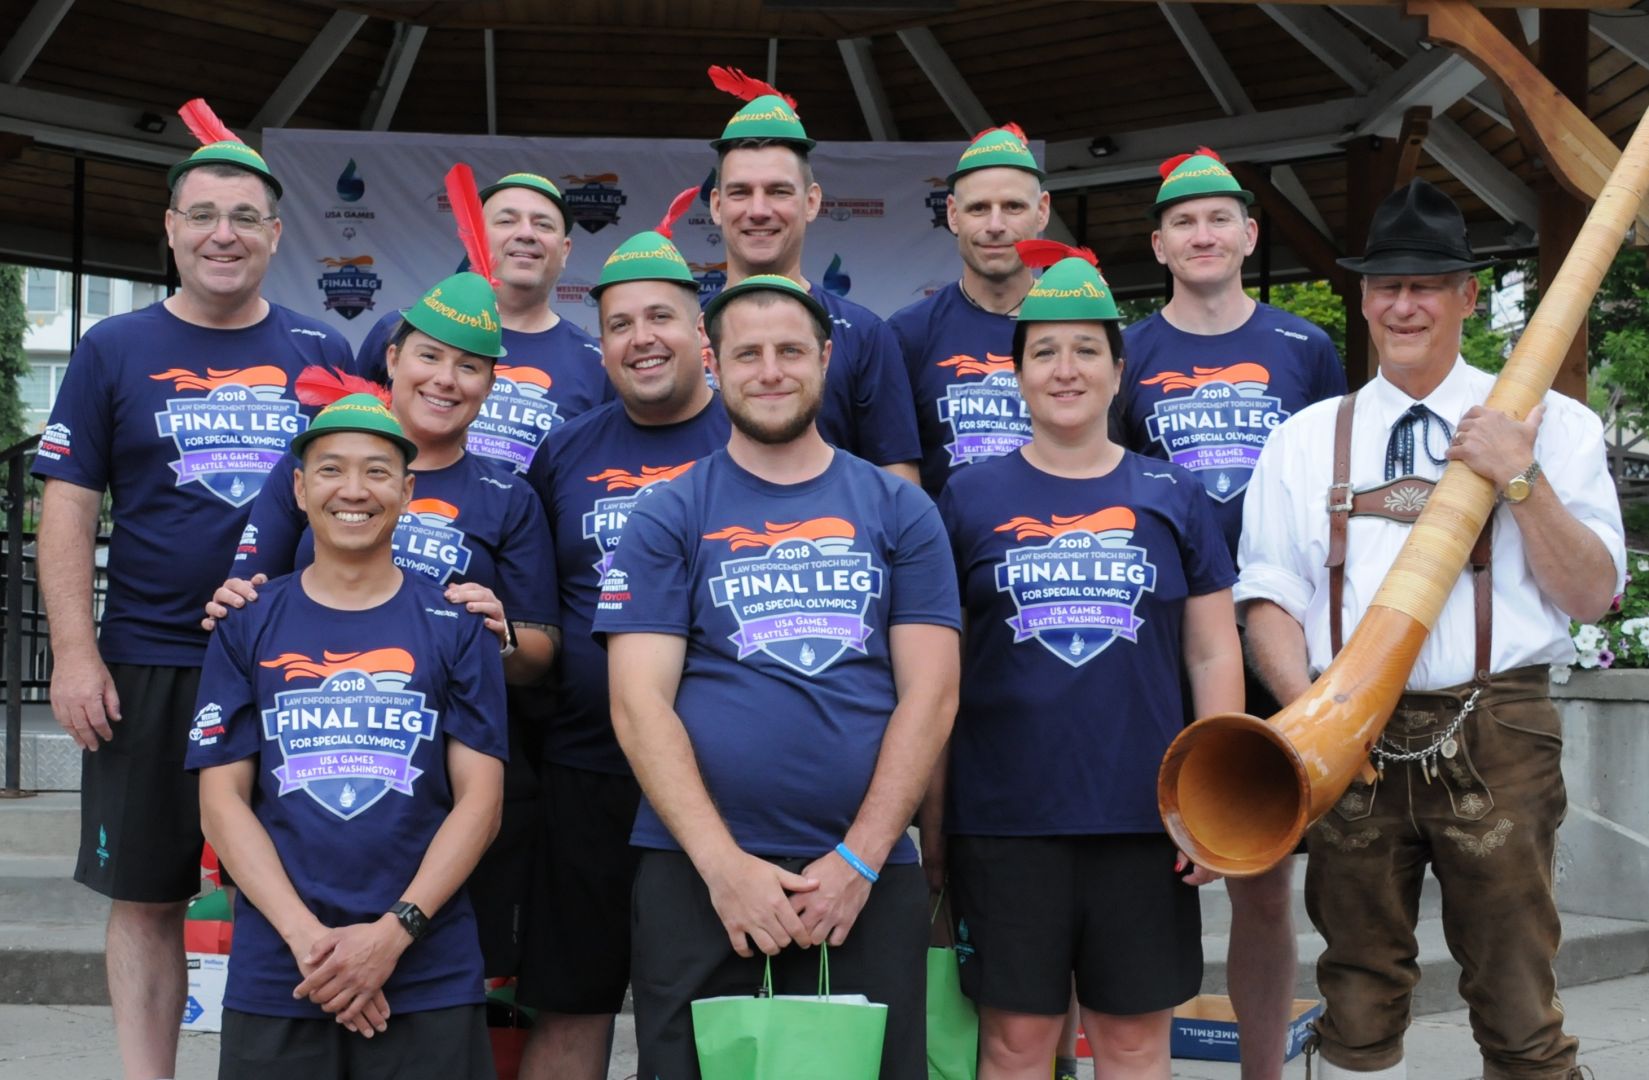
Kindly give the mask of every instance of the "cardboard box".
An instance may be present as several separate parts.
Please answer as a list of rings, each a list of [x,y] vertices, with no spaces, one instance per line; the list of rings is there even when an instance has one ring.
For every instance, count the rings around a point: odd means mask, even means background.
[[[221,1032],[223,1003],[229,956],[213,953],[187,952],[187,994],[181,1025],[183,1031]]]
[[[1222,995],[1199,995],[1175,1009],[1171,1039],[1171,1053],[1175,1058],[1237,1062],[1239,1058],[1237,1021],[1229,998]],[[1285,1061],[1300,1053],[1310,1032],[1310,1025],[1323,1011],[1321,1001],[1296,998],[1291,1009]]]

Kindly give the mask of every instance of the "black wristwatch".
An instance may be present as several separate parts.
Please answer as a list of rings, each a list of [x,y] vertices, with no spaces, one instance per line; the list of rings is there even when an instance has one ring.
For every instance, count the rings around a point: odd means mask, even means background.
[[[404,900],[397,902],[390,907],[389,914],[394,916],[403,928],[415,942],[425,935],[429,926],[428,918],[416,904]]]

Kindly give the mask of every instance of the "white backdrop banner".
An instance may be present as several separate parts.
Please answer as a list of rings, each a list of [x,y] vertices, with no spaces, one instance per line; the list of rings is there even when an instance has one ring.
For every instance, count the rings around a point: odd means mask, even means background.
[[[560,314],[594,333],[597,312],[588,292],[608,254],[628,236],[656,225],[674,196],[687,186],[700,186],[700,198],[675,228],[674,239],[701,283],[701,301],[722,288],[726,265],[720,230],[710,218],[707,194],[716,159],[706,140],[530,138],[270,129],[264,135],[263,154],[284,187],[281,246],[266,280],[268,298],[334,325],[356,346],[385,311],[403,307],[460,265],[463,255],[445,193],[444,174],[458,160],[470,164],[481,188],[508,172],[526,171],[548,176],[563,192],[573,213],[573,250],[553,298]],[[955,239],[945,227],[945,179],[967,143],[826,143],[810,155],[824,196],[822,210],[807,232],[802,271],[808,279],[886,316],[955,278],[960,273]],[[1040,161],[1043,143],[1031,147]]]

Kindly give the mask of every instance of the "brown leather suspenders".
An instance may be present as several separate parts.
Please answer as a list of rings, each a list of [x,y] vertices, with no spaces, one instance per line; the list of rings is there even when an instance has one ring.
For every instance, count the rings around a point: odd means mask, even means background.
[[[1334,444],[1333,480],[1328,493],[1328,511],[1330,524],[1328,557],[1331,648],[1336,656],[1343,646],[1343,594],[1349,518],[1357,516],[1379,516],[1411,526],[1425,505],[1436,482],[1413,476],[1401,477],[1375,487],[1353,492],[1349,482],[1352,424],[1356,392],[1343,396],[1336,412]],[[1470,558],[1473,579],[1476,651],[1473,681],[1484,682],[1489,678],[1492,646],[1492,584],[1491,539],[1493,520],[1492,515],[1475,542]]]

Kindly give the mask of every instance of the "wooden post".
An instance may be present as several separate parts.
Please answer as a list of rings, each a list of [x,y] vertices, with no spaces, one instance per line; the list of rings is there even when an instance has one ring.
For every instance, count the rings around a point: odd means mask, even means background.
[[[1539,13],[1541,32],[1539,44],[1539,69],[1556,88],[1584,113],[1587,107],[1589,38],[1588,19],[1586,12],[1543,10]],[[1578,198],[1549,176],[1539,187],[1539,282],[1544,296],[1584,224],[1590,201]],[[1588,326],[1583,319],[1554,380],[1553,389],[1585,403],[1588,399]]]
[[[1348,143],[1346,157],[1346,237],[1344,246],[1349,256],[1363,253],[1372,216],[1379,204],[1390,192],[1390,180],[1396,168],[1397,147],[1391,141],[1373,136]],[[1361,313],[1360,275],[1346,273],[1340,291],[1346,310],[1346,370],[1349,388],[1356,389],[1371,379],[1378,369],[1378,359],[1368,335],[1367,324]]]

